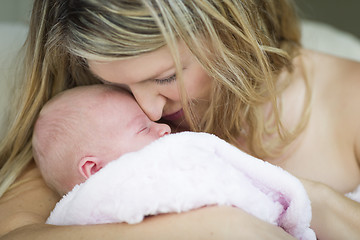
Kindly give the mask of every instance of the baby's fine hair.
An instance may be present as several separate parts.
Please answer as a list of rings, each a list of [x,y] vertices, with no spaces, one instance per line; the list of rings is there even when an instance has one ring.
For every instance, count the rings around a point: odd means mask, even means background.
[[[41,111],[38,118],[35,123],[32,140],[32,146],[34,159],[46,183],[53,189],[62,195],[72,189],[73,185],[67,183],[78,183],[81,174],[77,172],[79,159],[87,155],[90,149],[96,147],[101,147],[97,142],[99,137],[97,134],[98,128],[88,129],[93,126],[94,120],[98,115],[97,109],[100,109],[106,100],[114,94],[130,94],[123,90],[104,85],[95,85],[78,87],[62,92],[47,102]],[[88,126],[85,122],[93,124]]]

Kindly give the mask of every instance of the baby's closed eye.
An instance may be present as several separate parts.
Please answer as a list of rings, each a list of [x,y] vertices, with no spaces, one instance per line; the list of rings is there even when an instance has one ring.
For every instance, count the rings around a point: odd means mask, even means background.
[[[147,134],[149,131],[149,127],[147,126],[143,126],[141,127],[140,127],[138,132],[136,133],[139,134]]]

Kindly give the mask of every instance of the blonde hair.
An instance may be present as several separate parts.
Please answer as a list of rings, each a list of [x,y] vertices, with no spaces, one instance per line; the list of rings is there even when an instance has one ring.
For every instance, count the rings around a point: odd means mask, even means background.
[[[100,83],[87,70],[82,59],[69,54],[65,46],[67,31],[65,22],[65,16],[67,11],[63,1],[43,0],[36,0],[34,3],[28,36],[26,40],[24,48],[26,52],[22,66],[24,73],[24,79],[19,81],[18,86],[20,94],[13,108],[16,113],[7,133],[0,143],[0,197],[5,192],[16,179],[33,160],[31,145],[31,141],[33,126],[36,118],[41,108],[51,97],[68,88],[78,85],[84,85],[94,83]]]
[[[300,33],[297,17],[292,0],[225,0],[221,1],[207,0],[198,1],[182,0],[177,1],[157,0],[69,0],[65,1],[47,0],[35,1],[29,37],[27,41],[26,78],[24,86],[22,105],[12,128],[1,146],[1,182],[0,195],[32,159],[30,142],[34,120],[43,104],[56,93],[76,85],[89,84],[98,82],[88,71],[85,59],[104,59],[109,60],[129,57],[153,51],[167,44],[174,57],[184,106],[193,130],[211,132],[234,144],[238,141],[239,137],[246,138],[250,152],[259,157],[273,156],[295,136],[281,126],[277,98],[283,87],[277,81],[277,75],[284,69],[292,71],[291,62],[300,46]],[[186,104],[186,95],[181,78],[181,69],[176,42],[182,39],[214,82],[211,102],[208,110],[200,120],[191,111],[191,103]],[[263,112],[263,103],[271,102],[273,108],[271,121],[267,121]],[[294,133],[301,129],[306,121],[304,116]],[[279,137],[268,141],[264,140],[275,132]]]

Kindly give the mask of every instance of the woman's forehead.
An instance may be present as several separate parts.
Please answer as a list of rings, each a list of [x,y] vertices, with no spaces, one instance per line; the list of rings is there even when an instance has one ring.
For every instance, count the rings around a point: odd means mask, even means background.
[[[144,81],[160,77],[165,72],[175,67],[172,55],[168,47],[164,45],[164,47],[149,53],[145,53],[131,58],[107,61],[88,60],[89,67],[92,72],[100,78],[103,82],[118,83],[131,83],[140,81]],[[188,52],[184,44],[179,44],[179,49],[180,57],[184,58]]]

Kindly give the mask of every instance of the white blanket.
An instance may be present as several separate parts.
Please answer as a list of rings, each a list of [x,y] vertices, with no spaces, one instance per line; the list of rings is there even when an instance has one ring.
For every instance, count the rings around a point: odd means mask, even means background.
[[[146,216],[164,213],[178,213],[210,205],[225,205],[241,208],[263,220],[279,226],[298,239],[316,239],[315,234],[309,227],[311,219],[311,208],[309,199],[304,188],[299,180],[280,168],[250,156],[213,135],[202,133],[183,132],[166,136],[145,147],[140,151],[126,154],[112,162],[88,179],[85,183],[78,185],[58,203],[46,223],[58,225],[95,224],[117,222],[124,222],[132,224],[141,222]]]

